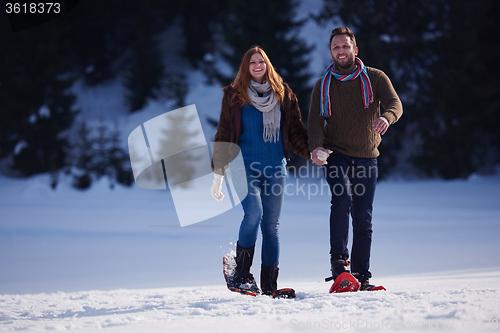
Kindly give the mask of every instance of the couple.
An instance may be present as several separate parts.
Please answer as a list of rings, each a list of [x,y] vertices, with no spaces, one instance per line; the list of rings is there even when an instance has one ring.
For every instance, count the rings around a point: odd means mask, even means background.
[[[244,216],[240,226],[236,252],[236,269],[231,281],[234,285],[252,284],[258,293],[272,295],[277,289],[279,254],[279,219],[285,191],[270,191],[266,189],[285,185],[286,165],[290,147],[298,155],[319,165],[325,165],[325,176],[331,190],[330,236],[332,280],[347,271],[349,253],[347,246],[350,214],[353,220],[353,241],[351,255],[351,272],[361,285],[361,290],[368,290],[374,287],[368,283],[371,276],[369,267],[372,232],[372,206],[377,177],[376,167],[380,137],[402,114],[402,105],[389,79],[382,71],[365,66],[357,56],[358,50],[353,32],[349,28],[340,27],[333,29],[330,38],[330,54],[333,61],[313,87],[310,105],[307,130],[302,122],[296,96],[275,70],[265,52],[258,46],[252,47],[244,56],[235,80],[223,89],[224,94],[215,142],[230,142],[239,145],[243,156],[248,184],[248,194],[241,203],[244,211]],[[219,163],[215,149],[212,166],[215,171],[211,195],[219,202],[223,197],[221,191],[222,181],[227,165]],[[259,227],[262,233],[260,291],[250,271]],[[380,114],[380,104],[386,112]],[[352,191],[361,186],[363,191]],[[350,191],[338,191],[345,187]]]

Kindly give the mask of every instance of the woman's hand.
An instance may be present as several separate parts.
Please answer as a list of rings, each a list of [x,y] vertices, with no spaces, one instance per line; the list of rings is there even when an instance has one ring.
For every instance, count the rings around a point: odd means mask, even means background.
[[[214,173],[214,177],[213,184],[211,189],[211,193],[214,199],[220,202],[221,201],[223,200],[224,196],[225,195],[221,192],[223,177],[224,176],[216,173]]]
[[[327,163],[326,161],[332,151],[333,150],[326,149],[322,147],[317,147],[311,154],[311,158],[315,164],[320,166],[322,165],[326,165]]]

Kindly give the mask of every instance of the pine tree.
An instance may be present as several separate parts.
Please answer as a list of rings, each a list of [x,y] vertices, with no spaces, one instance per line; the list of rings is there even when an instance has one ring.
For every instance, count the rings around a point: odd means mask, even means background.
[[[110,187],[113,188],[115,181],[122,185],[129,186],[133,184],[133,178],[130,161],[128,155],[120,146],[120,133],[116,127],[111,133],[109,140],[109,148],[106,155],[107,157],[107,162],[109,166],[107,174],[110,180]]]
[[[9,158],[12,162],[10,166],[22,175],[27,176],[45,172],[53,172],[63,167],[68,146],[68,141],[65,134],[72,124],[76,113],[73,106],[76,97],[68,91],[74,80],[66,72],[65,61],[59,57],[58,44],[61,33],[53,23],[47,23],[42,26],[12,34],[2,30],[0,34],[3,44],[0,50],[0,76],[9,80],[3,80],[0,92],[0,116],[2,120],[0,127],[0,158]]]
[[[128,186],[132,185],[133,179],[130,162],[127,153],[120,146],[120,133],[116,127],[112,131],[105,125],[100,123],[93,131],[84,120],[80,125],[78,132],[78,137],[74,145],[72,167],[71,172],[73,176],[73,187],[80,189],[85,189],[90,187],[93,181],[105,177],[109,180],[110,188],[114,188],[116,182]]]
[[[94,158],[95,154],[93,141],[91,132],[85,121],[81,122],[78,132],[78,139],[75,145],[74,158],[74,166],[71,171],[73,175],[73,187],[80,189],[86,189],[90,187],[93,181],[92,176],[94,165]]]
[[[185,182],[192,179],[197,168],[195,166],[200,162],[195,150],[191,149],[189,144],[193,138],[200,134],[192,130],[192,123],[198,120],[194,117],[189,117],[184,113],[176,112],[167,113],[168,123],[163,132],[163,138],[160,146],[162,155],[167,157],[164,161],[169,185],[183,184],[183,188],[187,186]]]
[[[498,147],[500,134],[492,125],[498,117],[498,103],[491,92],[499,89],[497,67],[487,65],[495,62],[500,53],[500,46],[490,43],[499,29],[494,21],[495,14],[500,13],[500,3],[487,0],[460,0],[451,2],[446,0],[424,0],[417,2],[398,0],[369,1],[326,0],[320,19],[330,20],[338,15],[345,24],[354,30],[359,48],[359,53],[366,65],[380,68],[388,74],[402,100],[405,114],[401,120],[383,138],[379,163],[383,170],[396,164],[398,154],[403,153],[400,143],[403,139],[413,141],[411,162],[429,175],[447,178],[466,177],[479,168],[484,168],[484,163],[494,165],[499,162],[500,153]]]
[[[189,90],[186,77],[184,74],[180,73],[169,72],[162,82],[162,91],[161,95],[168,100],[172,101],[172,108],[178,108],[182,107],[186,105],[185,100],[187,94]]]
[[[157,97],[158,90],[161,88],[161,83],[165,75],[165,69],[161,59],[161,55],[154,37],[145,35],[139,38],[134,45],[130,62],[127,74],[125,78],[125,86],[128,91],[126,98],[129,109],[132,112],[139,110],[145,105],[148,99]]]
[[[195,68],[202,67],[207,60],[207,54],[213,54],[218,47],[217,42],[218,31],[220,27],[219,23],[223,21],[228,7],[233,0],[186,0],[181,2],[179,12],[182,19],[183,30],[185,39],[185,44],[183,54],[191,63]]]
[[[429,68],[428,85],[424,85],[421,93],[425,96],[418,114],[418,121],[421,125],[420,133],[423,143],[422,148],[414,157],[415,164],[429,174],[449,179],[466,177],[477,171],[494,171],[496,166],[500,161],[500,135],[496,124],[500,123],[498,95],[500,84],[498,77],[500,73],[498,66],[492,66],[500,55],[500,44],[491,42],[500,31],[495,21],[500,13],[500,2],[486,0],[462,0],[450,2],[439,1],[445,9],[440,20],[435,21],[437,28],[441,33],[433,56],[435,60]],[[428,122],[429,109],[434,115],[434,121]]]
[[[223,38],[227,46],[221,51],[221,55],[234,71],[234,75],[226,76],[222,73],[215,71],[210,72],[210,75],[218,79],[224,86],[232,81],[244,54],[251,46],[258,45],[263,48],[277,71],[290,86],[298,98],[303,120],[306,121],[311,89],[309,82],[310,74],[307,70],[309,62],[307,58],[310,48],[298,36],[298,29],[303,25],[305,21],[296,21],[295,17],[298,2],[293,0],[278,0],[274,1],[260,0],[252,1],[239,0],[231,1],[226,10],[226,18],[223,22]]]
[[[98,179],[104,176],[109,176],[108,166],[108,162],[110,158],[109,154],[110,148],[110,141],[107,127],[103,123],[99,123],[96,130],[97,134],[92,141],[93,154],[92,161],[91,169]]]

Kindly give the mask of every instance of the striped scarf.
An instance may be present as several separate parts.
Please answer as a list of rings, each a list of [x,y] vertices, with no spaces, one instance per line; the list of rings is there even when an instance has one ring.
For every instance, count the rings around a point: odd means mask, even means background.
[[[329,93],[332,74],[337,80],[344,81],[355,80],[359,75],[361,78],[361,86],[364,104],[364,108],[368,108],[373,101],[373,94],[370,80],[366,68],[361,60],[356,56],[357,69],[353,73],[345,75],[340,74],[336,74],[335,63],[333,62],[329,65],[325,71],[321,81],[320,112],[320,116],[331,117],[331,106]]]

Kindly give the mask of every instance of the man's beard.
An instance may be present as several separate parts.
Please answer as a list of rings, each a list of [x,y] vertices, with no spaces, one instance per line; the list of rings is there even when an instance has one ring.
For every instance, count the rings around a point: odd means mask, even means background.
[[[354,61],[354,57],[352,57],[348,56],[346,61],[344,65],[340,64],[337,60],[334,60],[334,62],[337,68],[344,69],[349,69],[352,65],[353,67]]]

